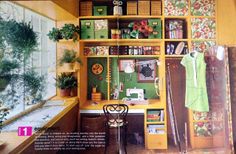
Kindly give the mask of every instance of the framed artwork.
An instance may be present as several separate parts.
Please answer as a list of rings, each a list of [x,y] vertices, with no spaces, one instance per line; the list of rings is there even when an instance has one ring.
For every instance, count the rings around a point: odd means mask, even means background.
[[[148,60],[139,60],[138,63],[138,82],[144,82],[142,83],[149,82],[154,82],[154,81],[156,77],[156,63],[152,61],[154,60],[152,59]]]
[[[124,71],[125,70],[125,66],[126,68],[129,64],[132,68],[133,67],[135,66],[135,60],[133,59],[120,59],[119,62],[119,71]]]

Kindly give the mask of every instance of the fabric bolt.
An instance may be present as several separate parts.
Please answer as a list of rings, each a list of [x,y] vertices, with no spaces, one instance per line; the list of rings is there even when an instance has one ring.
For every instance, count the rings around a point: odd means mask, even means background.
[[[204,54],[199,52],[192,52],[190,53],[185,55],[181,61],[181,64],[185,67],[186,73],[186,86],[185,103],[185,107],[186,107],[195,111],[203,112],[207,112],[209,111],[209,107],[207,91],[206,84],[206,64],[204,60]]]

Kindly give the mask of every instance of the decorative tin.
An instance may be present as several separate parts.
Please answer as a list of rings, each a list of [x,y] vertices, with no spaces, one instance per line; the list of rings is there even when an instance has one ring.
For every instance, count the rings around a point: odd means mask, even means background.
[[[94,21],[92,20],[81,20],[81,39],[94,39]]]
[[[93,14],[95,15],[93,16],[106,16],[107,14],[107,6],[94,6],[93,9],[94,7],[93,11],[94,10]]]
[[[108,39],[108,20],[96,20],[94,21],[95,27],[95,39]]]

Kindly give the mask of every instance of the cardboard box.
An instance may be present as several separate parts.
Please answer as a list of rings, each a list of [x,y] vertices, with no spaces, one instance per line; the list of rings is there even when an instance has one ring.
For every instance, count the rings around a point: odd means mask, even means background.
[[[83,1],[85,2],[80,2],[80,16],[92,16],[92,1]]]
[[[107,14],[107,6],[94,6],[93,13],[94,16],[106,16]]]
[[[81,39],[93,39],[95,38],[94,29],[94,20],[81,20]]]
[[[137,15],[137,2],[135,1],[127,1],[127,15]]]
[[[157,1],[151,1],[151,15],[154,16],[160,16],[162,13],[162,9],[160,8],[162,8],[161,4],[161,0]]]
[[[144,1],[146,0],[139,0],[138,3],[138,15],[150,15],[150,1],[148,0]]]
[[[94,21],[95,31],[95,39],[108,39],[108,20],[96,20]]]

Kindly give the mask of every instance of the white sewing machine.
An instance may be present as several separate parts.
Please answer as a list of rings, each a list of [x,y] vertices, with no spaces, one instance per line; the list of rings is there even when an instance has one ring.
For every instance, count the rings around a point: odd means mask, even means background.
[[[135,101],[140,101],[144,100],[144,89],[137,89],[136,87],[132,89],[126,89],[126,96],[131,96],[131,94],[137,94],[137,97],[135,98],[130,98],[130,100]]]

